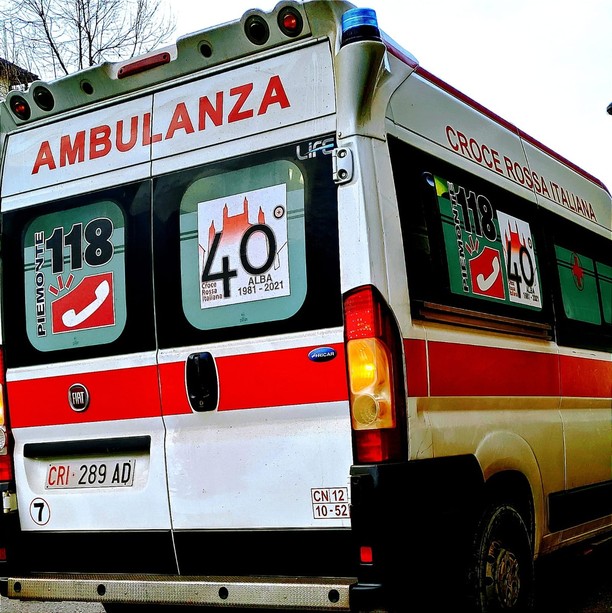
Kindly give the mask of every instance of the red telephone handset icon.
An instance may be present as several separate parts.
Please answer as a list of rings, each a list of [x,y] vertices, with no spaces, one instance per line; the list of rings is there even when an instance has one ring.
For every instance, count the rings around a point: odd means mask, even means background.
[[[110,293],[110,286],[107,280],[103,280],[96,288],[94,292],[96,297],[93,300],[77,313],[74,308],[67,310],[62,316],[62,321],[64,325],[70,328],[80,325],[82,323],[94,314],[102,305]]]
[[[492,270],[490,274],[486,276],[482,273],[477,274],[476,279],[476,283],[482,292],[486,292],[493,286],[497,279],[501,271],[499,257],[495,257],[492,261]]]
[[[469,260],[469,265],[472,282],[472,290],[474,294],[480,295],[503,300],[505,297],[505,293],[501,263],[501,255],[499,251],[490,247],[486,246],[479,255]]]
[[[53,334],[59,333],[110,326],[115,324],[113,280],[112,273],[102,273],[84,278],[66,294],[52,302],[53,324]]]

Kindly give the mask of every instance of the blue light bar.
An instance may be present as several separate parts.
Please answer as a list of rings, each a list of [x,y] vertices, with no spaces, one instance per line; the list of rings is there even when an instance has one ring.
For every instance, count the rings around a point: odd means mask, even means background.
[[[354,42],[362,40],[381,40],[376,13],[373,9],[365,8],[353,8],[345,12],[342,16],[342,41],[341,46]]]

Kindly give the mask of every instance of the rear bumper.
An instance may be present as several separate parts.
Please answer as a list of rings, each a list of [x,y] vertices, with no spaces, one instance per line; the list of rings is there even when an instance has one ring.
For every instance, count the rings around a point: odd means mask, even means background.
[[[4,581],[8,598],[47,601],[76,601],[110,603],[151,604],[191,604],[196,603],[207,606],[241,607],[257,609],[291,609],[327,611],[351,611],[351,588],[356,582],[356,578],[237,577],[198,577],[155,575],[107,575],[41,574],[21,577],[11,577]]]
[[[384,465],[354,466],[351,471],[351,531],[280,531],[176,533],[174,541],[184,575],[177,575],[177,565],[169,563],[175,550],[169,533],[113,534],[22,533],[19,550],[39,552],[38,573],[31,573],[32,564],[11,565],[9,578],[0,582],[0,591],[10,598],[26,600],[145,604],[199,604],[205,606],[261,610],[342,611],[404,610],[409,596],[411,604],[420,592],[428,599],[439,589],[435,582],[458,572],[453,555],[459,550],[481,496],[483,479],[476,458],[464,456]],[[369,547],[373,553],[372,562],[356,564],[360,546]],[[428,589],[428,571],[434,585]]]

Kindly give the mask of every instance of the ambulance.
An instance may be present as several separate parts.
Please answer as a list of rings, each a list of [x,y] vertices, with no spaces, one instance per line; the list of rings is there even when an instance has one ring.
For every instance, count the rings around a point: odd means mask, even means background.
[[[612,534],[612,206],[610,192],[600,181],[430,73],[379,28],[374,11],[345,2],[283,0],[271,11],[249,10],[240,19],[178,38],[176,44],[121,63],[106,63],[8,95],[1,105],[2,403],[0,413],[0,594],[19,600],[98,602],[110,613],[201,607],[252,610],[409,611],[443,593],[474,611],[529,612],[534,600],[535,560],[566,546],[600,542]]]

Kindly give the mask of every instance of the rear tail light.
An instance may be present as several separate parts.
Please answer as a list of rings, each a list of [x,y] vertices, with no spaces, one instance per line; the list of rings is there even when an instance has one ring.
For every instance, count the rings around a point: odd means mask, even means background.
[[[16,95],[10,98],[10,107],[12,111],[19,119],[24,120],[28,120],[31,115],[31,110],[29,105],[27,101],[21,96]]]
[[[406,428],[402,349],[401,337],[396,323],[388,306],[378,291],[373,286],[364,286],[348,293],[344,300],[345,334],[354,454],[356,463],[395,461],[406,458]]]
[[[302,33],[303,27],[303,20],[300,13],[294,7],[286,7],[281,9],[277,17],[277,22],[280,29],[287,37],[295,37]]]
[[[12,481],[13,477],[12,460],[10,452],[10,432],[8,424],[8,416],[6,411],[5,398],[5,384],[4,363],[2,351],[0,348],[0,483],[5,482]]]
[[[168,63],[172,60],[169,52],[161,52],[138,60],[133,61],[124,65],[118,70],[117,77],[119,80],[157,67]]]
[[[266,21],[260,15],[251,15],[246,20],[244,26],[244,30],[247,37],[253,44],[262,45],[268,41],[270,36],[270,30]]]

